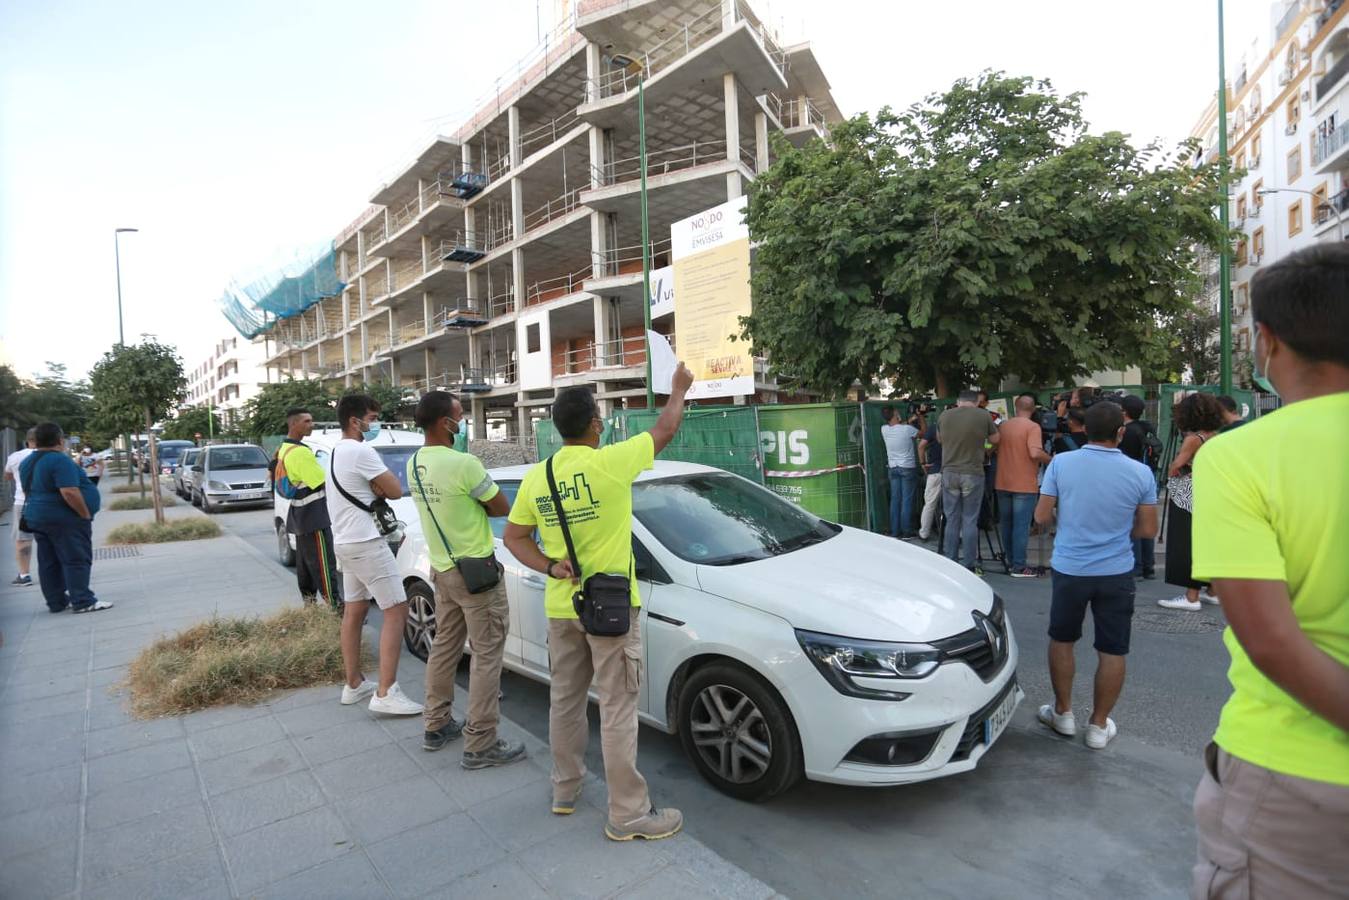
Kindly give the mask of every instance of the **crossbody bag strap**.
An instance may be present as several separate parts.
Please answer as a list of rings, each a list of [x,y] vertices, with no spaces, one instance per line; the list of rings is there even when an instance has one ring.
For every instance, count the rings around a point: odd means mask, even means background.
[[[331,461],[330,465],[332,473],[332,480],[341,495],[352,505],[368,513],[374,512],[371,506],[360,501],[355,498],[341,485],[336,468],[335,461],[335,446],[331,455]]]
[[[439,524],[434,512],[431,508],[418,471],[417,460],[420,450],[413,453],[412,470],[418,490],[422,497],[424,505],[444,545],[452,563],[457,566],[458,562],[443,530]]]
[[[552,500],[563,535],[575,577],[578,581],[582,579],[582,572],[575,550],[573,541],[562,505],[561,498],[556,483],[553,470],[553,457],[549,457],[545,466],[546,474]]]
[[[40,458],[35,458],[33,466],[30,470],[26,483],[20,476],[20,480],[25,496],[25,502],[31,491],[31,486],[39,466],[42,461]],[[56,451],[38,450],[34,450],[34,458],[39,454],[46,454]]]

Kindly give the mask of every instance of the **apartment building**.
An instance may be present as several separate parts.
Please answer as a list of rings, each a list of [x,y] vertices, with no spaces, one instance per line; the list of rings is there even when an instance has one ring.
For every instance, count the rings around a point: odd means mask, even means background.
[[[257,395],[262,385],[270,381],[272,377],[267,364],[268,350],[262,341],[253,342],[238,336],[230,336],[216,342],[207,358],[186,372],[188,384],[182,407],[210,405],[229,421],[230,416],[237,415],[249,399]]]
[[[1349,35],[1349,4],[1341,0],[1287,0],[1272,5],[1269,31],[1255,36],[1246,52],[1231,65],[1227,106],[1228,151],[1234,169],[1244,173],[1232,189],[1230,213],[1232,225],[1243,233],[1234,253],[1232,276],[1233,353],[1238,359],[1252,351],[1254,336],[1250,310],[1249,281],[1260,267],[1318,241],[1344,240],[1343,216],[1349,208]],[[1217,113],[1215,97],[1202,116],[1193,134],[1204,143],[1199,159],[1212,163],[1217,157]],[[1216,312],[1218,301],[1217,258],[1209,260],[1206,296]]]
[[[341,384],[384,380],[418,391],[443,386],[470,399],[475,438],[485,437],[489,422],[512,436],[532,434],[531,418],[543,416],[558,387],[592,385],[603,407],[644,404],[644,345],[638,106],[639,82],[644,90],[652,267],[670,264],[670,224],[743,195],[748,183],[773,161],[772,131],[797,144],[822,136],[841,117],[810,45],[783,46],[744,0],[582,0],[537,50],[517,65],[456,133],[439,137],[371,196],[371,205],[335,240],[342,291],[297,315],[275,321],[265,332],[267,363],[300,377],[319,377]],[[776,389],[759,364],[756,379],[757,399],[773,399]],[[652,327],[677,343],[672,314],[657,316]]]

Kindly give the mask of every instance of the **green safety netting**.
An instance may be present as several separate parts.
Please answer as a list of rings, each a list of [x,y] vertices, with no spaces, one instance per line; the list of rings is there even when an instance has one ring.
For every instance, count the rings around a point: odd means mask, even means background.
[[[322,300],[339,295],[346,286],[338,276],[336,248],[329,242],[304,252],[298,253],[289,261],[270,267],[265,273],[242,284],[233,281],[218,301],[221,311],[241,335],[251,339],[267,328],[271,320],[288,318],[300,314]]]

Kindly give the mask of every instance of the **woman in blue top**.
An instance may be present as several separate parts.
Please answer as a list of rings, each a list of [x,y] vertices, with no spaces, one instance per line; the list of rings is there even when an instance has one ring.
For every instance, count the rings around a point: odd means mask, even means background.
[[[34,536],[38,548],[39,582],[49,610],[54,613],[64,611],[68,606],[76,613],[104,610],[113,607],[111,602],[98,600],[89,588],[92,559],[91,525],[93,517],[100,507],[100,496],[95,486],[63,449],[64,433],[56,423],[44,423],[35,429],[35,450],[18,468],[26,499],[22,514]]]

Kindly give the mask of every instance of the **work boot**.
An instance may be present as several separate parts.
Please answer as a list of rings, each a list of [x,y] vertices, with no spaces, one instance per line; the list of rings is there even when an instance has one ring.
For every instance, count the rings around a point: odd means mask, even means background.
[[[605,833],[610,840],[619,841],[630,841],[635,839],[656,840],[667,838],[682,830],[683,818],[681,811],[672,808],[658,809],[653,806],[647,815],[622,824],[610,821],[606,824]]]
[[[457,738],[463,733],[464,722],[450,718],[441,728],[434,730],[428,730],[424,732],[423,749],[427,751],[438,751],[451,741]]]
[[[495,744],[483,751],[465,751],[461,763],[462,768],[471,770],[506,765],[524,759],[526,755],[526,748],[522,742],[509,742],[503,739],[498,739]]]

